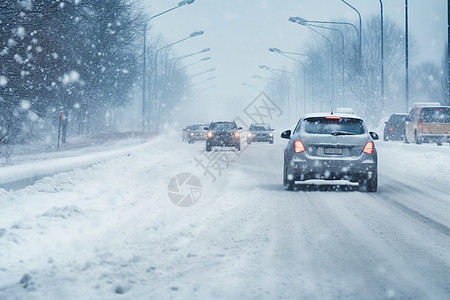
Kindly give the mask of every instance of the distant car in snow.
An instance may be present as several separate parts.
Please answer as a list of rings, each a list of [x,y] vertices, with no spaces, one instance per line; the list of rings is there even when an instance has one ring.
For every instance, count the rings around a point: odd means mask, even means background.
[[[402,140],[404,139],[405,129],[405,122],[408,115],[407,113],[395,113],[390,116],[388,120],[385,124],[383,138],[384,141],[397,140]]]
[[[242,127],[238,127],[234,121],[216,121],[218,122],[213,122],[207,127],[204,128],[207,130],[206,141],[206,150],[207,152],[211,151],[213,146],[226,147],[235,147],[239,152],[241,148],[240,139],[240,135],[239,130],[242,130]]]
[[[247,134],[247,143],[250,144],[253,142],[267,142],[271,144],[273,144],[274,140],[273,133],[274,129],[271,128],[269,124],[265,123],[252,123],[249,128]]]
[[[450,143],[450,106],[427,106],[425,107],[415,107],[411,109],[405,123],[405,143],[409,143],[413,142],[419,144],[425,142],[429,143],[433,141],[440,145],[444,142]]]
[[[360,187],[370,192],[376,192],[378,183],[377,154],[374,141],[380,139],[375,132],[368,132],[364,120],[352,114],[331,114],[317,113],[303,116],[299,121],[293,133],[289,130],[284,131],[280,136],[285,139],[290,139],[284,151],[284,159],[283,182],[285,189],[292,190],[296,181],[303,181],[312,179],[333,180],[346,180],[359,183]]]
[[[187,141],[189,143],[193,143],[197,141],[205,141],[206,139],[206,135],[207,131],[203,128],[209,124],[207,123],[197,123],[186,127],[183,131],[183,141]]]

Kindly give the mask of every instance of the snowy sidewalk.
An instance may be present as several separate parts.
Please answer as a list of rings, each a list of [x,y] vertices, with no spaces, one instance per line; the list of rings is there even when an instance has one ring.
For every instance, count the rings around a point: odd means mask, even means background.
[[[128,135],[119,135],[117,136],[110,135],[105,137],[105,135],[87,138],[86,137],[75,139],[64,145],[59,152],[45,150],[41,148],[39,153],[32,147],[28,150],[23,148],[18,151],[18,155],[14,157],[14,165],[4,167],[0,168],[0,188],[12,189],[29,184],[32,184],[35,180],[61,172],[69,171],[78,168],[86,168],[96,163],[108,160],[128,154],[133,151],[143,148],[150,138],[143,136],[136,137]]]

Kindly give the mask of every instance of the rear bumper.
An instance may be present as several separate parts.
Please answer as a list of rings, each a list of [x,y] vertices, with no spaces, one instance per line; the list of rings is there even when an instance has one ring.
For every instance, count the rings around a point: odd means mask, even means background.
[[[377,162],[376,158],[363,155],[357,158],[332,159],[311,157],[303,154],[303,155],[294,156],[289,162],[288,160],[287,168],[288,174],[292,175],[293,179],[296,181],[301,181],[313,179],[332,180],[347,180],[352,182],[356,182],[375,177],[377,173]]]
[[[217,139],[213,139],[215,138],[209,139],[207,137],[206,142],[206,144],[209,146],[231,147],[234,147],[240,145],[240,139],[236,138],[231,138]]]
[[[206,136],[199,136],[193,135],[195,136],[188,136],[186,139],[189,141],[204,141],[206,140]]]
[[[252,137],[247,137],[247,141],[254,142],[272,142],[274,140],[273,137],[274,136],[250,136]]]
[[[418,137],[422,139],[437,140],[450,141],[450,134],[434,134],[418,133]]]

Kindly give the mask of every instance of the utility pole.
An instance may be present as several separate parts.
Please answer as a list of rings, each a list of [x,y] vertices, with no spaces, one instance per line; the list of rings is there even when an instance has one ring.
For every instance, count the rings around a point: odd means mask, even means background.
[[[147,26],[145,23],[144,28],[144,34],[143,39],[144,37],[143,44],[144,44],[143,51],[143,84],[142,88],[143,92],[142,109],[142,131],[145,131],[146,127],[146,103],[145,99],[146,89],[146,36]]]
[[[408,46],[408,0],[405,0],[405,66],[406,70],[405,85],[405,89],[406,107],[405,112],[409,112],[409,67]]]
[[[448,43],[447,62],[447,84],[446,97],[447,105],[450,105],[450,0],[448,0]]]

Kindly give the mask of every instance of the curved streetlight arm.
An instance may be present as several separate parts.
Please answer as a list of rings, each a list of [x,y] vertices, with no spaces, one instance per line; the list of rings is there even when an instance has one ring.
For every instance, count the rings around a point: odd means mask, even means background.
[[[204,61],[210,60],[212,58],[210,57],[207,57],[203,58],[197,61],[187,65],[184,66],[180,69],[185,69],[192,66]]]
[[[201,75],[206,73],[215,71],[215,68],[210,68],[212,69],[208,69],[208,70],[197,73],[190,75],[191,78],[197,76]]]
[[[199,54],[207,52],[211,50],[210,48],[205,48],[207,49],[204,49],[200,51],[185,55],[169,59],[169,61],[175,60],[179,60],[183,59]]]
[[[162,50],[170,47],[177,44],[189,39],[203,34],[205,32],[201,31],[197,31],[192,33],[187,37],[170,44],[162,47],[156,50],[155,52],[157,53]]]
[[[185,0],[187,1],[182,1],[178,3],[178,5],[162,12],[152,16],[147,20],[149,21],[157,17],[167,13],[176,9],[182,6],[188,5],[193,3],[196,0]]]
[[[359,11],[353,6],[346,1],[344,0],[340,0],[352,9],[358,14],[359,22],[359,56],[360,60],[362,60],[362,26],[361,15]],[[361,61],[359,62],[361,63]]]
[[[345,49],[344,38],[343,33],[339,30],[335,28],[317,25],[308,25],[311,26],[331,30],[339,33],[341,37],[342,49],[342,94],[343,97],[342,102],[343,107],[345,107]]]
[[[305,26],[325,39],[330,44],[331,54],[331,91],[330,106],[331,112],[333,112],[334,94],[334,54],[333,45],[331,41],[325,36],[321,33],[310,26],[306,23],[305,23],[303,19],[296,17],[293,17],[289,18],[289,21]]]

